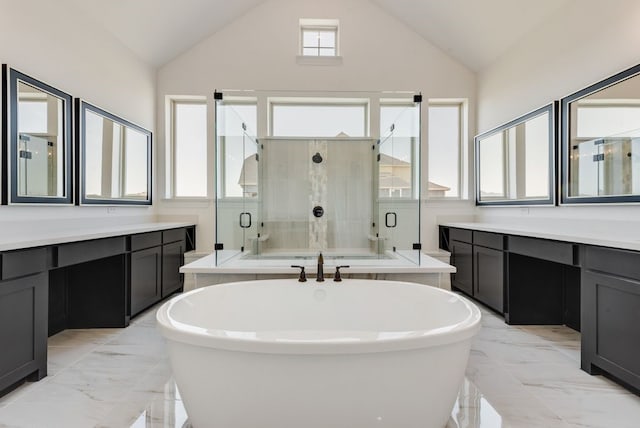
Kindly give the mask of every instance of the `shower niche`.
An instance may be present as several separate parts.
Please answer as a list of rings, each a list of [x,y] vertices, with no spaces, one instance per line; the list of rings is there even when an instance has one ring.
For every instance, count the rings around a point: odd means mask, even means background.
[[[420,99],[412,94],[386,94],[356,93],[287,95],[252,90],[249,95],[216,91],[216,265],[220,266],[232,260],[270,260],[275,267],[277,260],[303,259],[314,260],[321,251],[328,264],[343,264],[344,260],[373,261],[388,260],[394,264],[420,264]]]

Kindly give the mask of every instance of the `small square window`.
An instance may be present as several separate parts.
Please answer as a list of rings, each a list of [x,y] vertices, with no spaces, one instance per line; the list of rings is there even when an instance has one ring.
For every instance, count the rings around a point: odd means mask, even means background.
[[[338,24],[337,20],[308,20],[300,19],[300,53],[304,56],[315,56],[317,57],[338,56]]]

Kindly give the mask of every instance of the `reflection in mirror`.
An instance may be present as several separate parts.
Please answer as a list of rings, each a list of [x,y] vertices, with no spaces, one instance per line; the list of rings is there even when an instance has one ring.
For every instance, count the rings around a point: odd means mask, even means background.
[[[476,205],[509,205],[554,204],[554,188],[555,104],[550,104],[476,137],[475,141],[476,153]]]
[[[80,122],[80,143],[83,163],[82,167],[81,200],[83,204],[150,204],[151,168],[151,132],[85,102],[77,100]]]
[[[11,203],[71,203],[72,193],[70,148],[71,96],[10,68],[5,65],[3,69],[5,79],[9,79],[9,92],[10,118],[9,123],[10,147],[9,154],[10,164],[9,170]]]
[[[563,99],[563,203],[630,202],[640,201],[640,75],[639,65]]]

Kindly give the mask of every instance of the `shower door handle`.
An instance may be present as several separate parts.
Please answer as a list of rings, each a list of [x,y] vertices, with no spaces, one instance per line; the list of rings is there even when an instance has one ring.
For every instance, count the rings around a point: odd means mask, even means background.
[[[251,215],[251,213],[247,212],[241,212],[239,218],[239,226],[242,228],[250,228],[252,224]],[[248,219],[248,225],[245,220],[245,219]]]
[[[387,212],[385,215],[385,226],[388,228],[395,228],[397,225],[397,216],[395,212]],[[389,220],[391,215],[392,217],[393,223],[391,224]]]

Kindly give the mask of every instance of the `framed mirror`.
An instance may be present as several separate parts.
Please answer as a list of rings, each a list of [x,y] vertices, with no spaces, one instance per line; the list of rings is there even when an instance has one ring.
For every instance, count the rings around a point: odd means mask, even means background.
[[[76,99],[77,135],[80,169],[78,188],[80,204],[87,205],[95,204],[120,205],[152,205],[151,195],[152,175],[151,166],[152,133],[143,128],[80,99]]]
[[[73,204],[72,139],[71,134],[72,120],[71,95],[13,69],[3,64],[3,160],[4,164],[3,181],[3,203],[15,204],[24,203]]]
[[[554,102],[475,137],[476,205],[555,205],[555,177],[556,117],[557,103]]]
[[[562,123],[561,136],[562,158],[562,204],[622,203],[640,202],[640,65],[637,65],[562,99]]]

